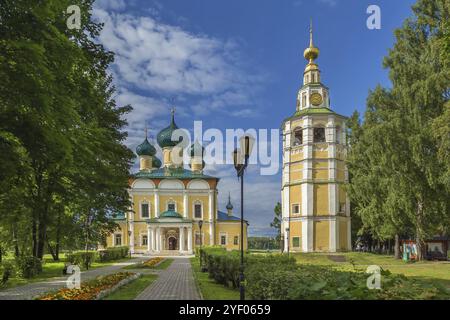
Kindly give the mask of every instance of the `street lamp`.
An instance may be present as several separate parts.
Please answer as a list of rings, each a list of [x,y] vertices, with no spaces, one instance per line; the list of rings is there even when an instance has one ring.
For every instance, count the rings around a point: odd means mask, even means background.
[[[200,268],[203,273],[204,268],[203,270],[202,261],[202,231],[203,221],[201,220],[197,222],[199,223],[198,224],[200,232],[200,249],[199,253],[200,257]]]
[[[249,135],[244,135],[240,140],[240,149],[235,149],[232,155],[233,157],[234,166],[237,172],[237,176],[241,183],[241,225],[240,248],[241,252],[240,263],[240,300],[245,300],[244,275],[244,208],[244,192],[243,194],[244,186],[244,172],[248,165],[248,161],[254,145],[255,139]]]

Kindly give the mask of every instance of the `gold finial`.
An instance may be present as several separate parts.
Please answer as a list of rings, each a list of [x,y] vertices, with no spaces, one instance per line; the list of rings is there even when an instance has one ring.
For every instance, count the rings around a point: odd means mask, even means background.
[[[309,64],[314,64],[314,60],[315,60],[318,58],[319,54],[319,49],[313,45],[313,27],[312,20],[311,18],[310,25],[310,46],[304,51],[304,55],[305,59],[309,61]]]

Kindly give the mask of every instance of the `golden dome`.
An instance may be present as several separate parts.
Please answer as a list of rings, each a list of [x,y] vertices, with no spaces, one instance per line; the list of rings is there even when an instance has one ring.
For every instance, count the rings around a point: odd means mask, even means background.
[[[311,21],[310,32],[310,46],[304,51],[304,55],[305,59],[309,61],[309,64],[313,64],[314,60],[315,60],[318,58],[319,54],[320,53],[319,48],[315,47],[313,43],[313,34],[312,23]]]

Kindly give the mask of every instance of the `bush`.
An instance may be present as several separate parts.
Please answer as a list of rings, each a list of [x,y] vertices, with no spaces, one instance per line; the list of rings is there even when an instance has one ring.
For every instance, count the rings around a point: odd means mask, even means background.
[[[16,257],[16,262],[18,270],[20,274],[23,278],[31,278],[37,275],[42,272],[42,262],[39,258],[32,256],[21,256],[17,258]]]
[[[111,261],[122,259],[127,257],[129,252],[129,247],[125,246],[120,246],[122,247],[107,248],[109,249],[102,250],[98,252],[100,261],[102,262]]]
[[[1,287],[5,286],[11,276],[13,275],[14,271],[14,265],[11,263],[7,261],[0,263],[0,287]]]
[[[95,251],[79,251],[75,252],[66,254],[66,259],[70,264],[75,265],[81,266],[87,269],[91,267],[92,263],[96,261],[97,257],[97,252]]]

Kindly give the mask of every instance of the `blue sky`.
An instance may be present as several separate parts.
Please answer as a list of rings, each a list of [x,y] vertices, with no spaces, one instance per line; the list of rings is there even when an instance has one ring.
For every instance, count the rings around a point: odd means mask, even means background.
[[[118,90],[116,100],[120,105],[131,104],[135,110],[127,116],[129,137],[126,143],[133,150],[143,139],[145,123],[150,127],[150,135],[154,138],[159,130],[168,125],[172,104],[176,107],[176,121],[179,126],[192,129],[194,120],[202,120],[204,129],[217,128],[221,130],[237,128],[278,129],[283,119],[293,114],[295,110],[297,92],[301,84],[302,75],[306,62],[302,55],[309,42],[309,20],[313,18],[315,43],[322,53],[317,61],[322,72],[322,82],[330,88],[332,110],[347,116],[355,110],[364,111],[368,92],[378,84],[390,86],[388,72],[382,68],[383,58],[394,43],[393,31],[402,25],[404,19],[412,14],[412,0],[391,1],[339,0],[231,0],[224,1],[188,0],[97,0],[93,16],[106,24],[99,39],[107,49],[116,52],[116,60],[111,69]],[[257,166],[251,166],[246,182],[246,217],[250,222],[252,234],[266,234],[270,232],[269,224],[273,218],[273,208],[280,199],[281,175],[261,176]],[[221,178],[219,198],[221,208],[224,209],[229,190],[235,203],[235,213],[240,212],[238,183],[231,165],[206,167],[207,173]],[[381,30],[370,30],[366,27],[367,7],[373,3],[381,8]]]

